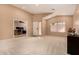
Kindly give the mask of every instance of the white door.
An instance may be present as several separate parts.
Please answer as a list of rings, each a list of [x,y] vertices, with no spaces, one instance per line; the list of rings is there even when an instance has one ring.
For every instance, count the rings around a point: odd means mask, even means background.
[[[38,21],[34,22],[33,23],[33,35],[41,35],[42,34],[41,31],[41,22],[36,22]]]

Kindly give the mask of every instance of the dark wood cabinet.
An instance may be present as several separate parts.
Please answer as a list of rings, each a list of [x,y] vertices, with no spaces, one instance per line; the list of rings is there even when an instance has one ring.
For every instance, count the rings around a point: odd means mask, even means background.
[[[67,36],[67,53],[73,55],[79,55],[79,36]]]

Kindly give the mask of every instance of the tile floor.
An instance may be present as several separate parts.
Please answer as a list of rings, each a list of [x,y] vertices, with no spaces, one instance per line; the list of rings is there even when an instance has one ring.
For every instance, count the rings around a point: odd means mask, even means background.
[[[42,37],[26,37],[16,38],[10,39],[0,40],[0,54],[5,55],[66,55],[67,53],[67,41],[66,37],[62,37],[52,36],[44,36]]]

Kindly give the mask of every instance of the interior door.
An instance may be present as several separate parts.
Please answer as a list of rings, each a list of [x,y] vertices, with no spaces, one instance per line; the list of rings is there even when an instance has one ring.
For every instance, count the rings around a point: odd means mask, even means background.
[[[41,31],[41,22],[36,21],[34,22],[33,23],[33,35],[41,35],[42,34]]]

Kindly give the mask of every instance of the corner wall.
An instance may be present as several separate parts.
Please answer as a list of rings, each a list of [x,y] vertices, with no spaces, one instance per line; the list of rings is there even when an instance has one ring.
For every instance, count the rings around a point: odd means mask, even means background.
[[[79,35],[79,5],[77,5],[76,8],[74,15],[74,20],[73,18],[74,22],[73,20],[73,26],[76,30],[76,31]]]

